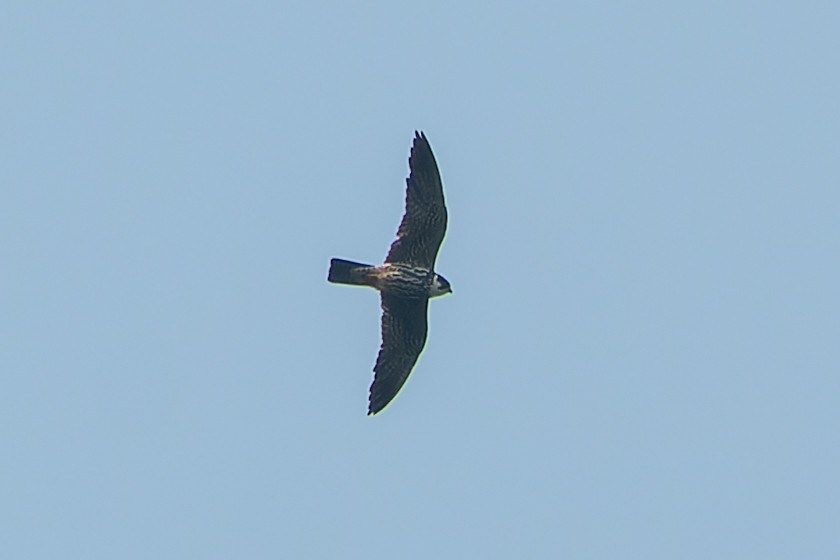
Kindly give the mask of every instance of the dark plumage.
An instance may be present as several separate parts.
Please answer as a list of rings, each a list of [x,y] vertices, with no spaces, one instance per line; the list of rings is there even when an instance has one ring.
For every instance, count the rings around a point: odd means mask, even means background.
[[[406,181],[406,208],[397,232],[397,238],[392,244],[384,262],[389,263],[411,263],[432,271],[440,247],[446,231],[448,215],[445,205],[442,184],[438,168],[430,146],[424,134],[416,134],[409,160],[410,174]]]
[[[404,384],[424,347],[427,336],[427,308],[429,298],[452,292],[449,282],[434,271],[435,260],[446,231],[447,215],[439,171],[429,143],[423,132],[416,132],[409,160],[410,173],[407,181],[405,213],[397,231],[397,238],[392,244],[383,264],[375,266],[332,258],[328,278],[329,282],[371,286],[380,291],[382,312],[381,329],[382,341],[374,369],[374,380],[371,386],[368,414],[375,414],[383,409],[396,395]]]

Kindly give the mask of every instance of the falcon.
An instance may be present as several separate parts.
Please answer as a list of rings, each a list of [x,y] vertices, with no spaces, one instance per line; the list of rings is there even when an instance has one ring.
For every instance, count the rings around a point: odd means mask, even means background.
[[[409,159],[410,174],[407,179],[405,212],[397,231],[397,237],[381,265],[371,265],[335,258],[331,259],[328,275],[328,282],[342,284],[371,286],[380,292],[382,313],[381,322],[381,344],[374,368],[374,379],[370,387],[368,415],[376,414],[388,405],[402,388],[424,347],[427,337],[427,311],[429,299],[452,292],[450,283],[434,270],[435,261],[447,227],[447,214],[440,175],[432,150],[424,133],[416,131]]]

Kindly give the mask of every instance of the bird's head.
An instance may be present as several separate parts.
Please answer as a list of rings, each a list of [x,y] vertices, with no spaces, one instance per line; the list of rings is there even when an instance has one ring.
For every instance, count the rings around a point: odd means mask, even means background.
[[[440,296],[445,294],[452,293],[452,289],[449,281],[439,274],[435,274],[434,281],[430,291],[430,297]]]

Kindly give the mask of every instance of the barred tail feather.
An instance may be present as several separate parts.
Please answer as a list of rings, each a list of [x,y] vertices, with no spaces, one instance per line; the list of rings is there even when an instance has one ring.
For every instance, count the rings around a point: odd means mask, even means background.
[[[369,265],[336,258],[330,260],[330,267],[328,275],[328,281],[333,283],[357,285],[366,285],[363,273],[372,266]]]

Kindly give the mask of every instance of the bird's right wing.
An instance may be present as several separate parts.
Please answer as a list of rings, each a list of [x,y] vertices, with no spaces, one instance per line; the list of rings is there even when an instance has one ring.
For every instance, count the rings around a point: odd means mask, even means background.
[[[447,212],[444,199],[442,183],[435,159],[428,141],[423,133],[416,132],[409,160],[410,174],[407,181],[405,213],[397,231],[397,239],[392,244],[384,262],[414,263],[432,270],[447,227]]]
[[[427,336],[427,312],[428,298],[416,299],[399,298],[382,294],[381,300],[382,310],[381,328],[382,342],[374,369],[374,380],[370,388],[369,409],[367,414],[375,414],[382,410],[396,395],[405,383],[425,344]]]

